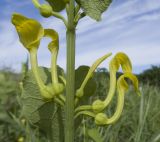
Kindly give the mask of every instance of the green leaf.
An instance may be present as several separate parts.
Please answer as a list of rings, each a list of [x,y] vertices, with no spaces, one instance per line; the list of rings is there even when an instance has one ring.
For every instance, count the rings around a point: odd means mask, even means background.
[[[96,90],[96,82],[93,77],[91,78],[90,78],[86,85],[84,89],[84,95],[80,100],[80,104],[88,104],[89,100],[90,97],[93,96]],[[88,72],[90,68],[89,66],[80,66],[77,70],[76,68],[75,75],[75,89],[79,89],[79,87],[80,87]]]
[[[46,134],[48,138],[54,142],[61,142],[63,141],[64,133],[64,129],[63,122],[64,124],[63,113],[62,108],[53,101],[45,101],[42,97],[40,93],[39,87],[38,87],[35,79],[34,76],[30,70],[26,75],[23,81],[23,87],[22,94],[21,98],[23,106],[22,109],[23,114],[26,119],[27,120],[33,125],[37,127]],[[45,84],[49,84],[51,83],[51,79],[50,70],[46,68],[39,68],[40,75]]]
[[[58,12],[62,11],[65,7],[66,3],[65,4],[64,0],[46,0],[51,6],[53,10],[53,11]]]
[[[98,129],[94,128],[92,129],[87,129],[87,133],[90,138],[96,142],[103,142],[103,138],[102,137],[99,133]]]
[[[79,3],[81,7],[87,15],[94,19],[98,21],[101,20],[101,14],[105,11],[106,11],[110,4],[111,4],[112,0],[77,0],[77,3]]]

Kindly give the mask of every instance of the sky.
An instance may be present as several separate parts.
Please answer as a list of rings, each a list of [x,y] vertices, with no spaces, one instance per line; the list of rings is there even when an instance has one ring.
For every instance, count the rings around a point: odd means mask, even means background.
[[[94,61],[104,55],[108,53],[113,53],[112,57],[107,59],[107,60],[99,66],[108,68],[108,64],[111,59],[117,52],[123,52],[127,54],[130,58],[132,62],[133,66],[133,73],[139,73],[144,71],[144,70],[149,68],[153,65],[160,65],[160,0],[114,0],[110,6],[107,11],[103,13],[102,17],[102,21],[97,22],[87,16],[80,21],[76,29],[77,36],[76,39],[76,68],[81,65],[87,65],[91,66]],[[25,61],[27,57],[28,53],[26,49],[22,45],[19,41],[18,36],[14,27],[10,22],[11,16],[14,12],[20,13],[30,18],[33,18],[37,20],[42,24],[44,28],[52,28],[56,30],[59,34],[60,40],[60,49],[58,57],[58,64],[65,69],[66,67],[66,62],[65,27],[62,21],[53,17],[48,18],[44,18],[40,16],[39,11],[35,8],[30,0],[0,0],[0,68],[5,67],[11,67],[15,71],[21,71],[21,63]],[[47,48],[48,44],[50,40],[46,38],[42,39],[38,53],[38,57],[39,65],[42,66],[50,67],[50,53]],[[66,16],[65,11],[60,12],[64,16]],[[45,1],[41,0],[40,2],[44,3]]]

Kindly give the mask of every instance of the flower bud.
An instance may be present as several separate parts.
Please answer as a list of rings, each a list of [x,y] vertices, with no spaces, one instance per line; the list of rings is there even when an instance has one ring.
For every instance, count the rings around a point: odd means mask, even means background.
[[[51,84],[48,85],[43,88],[40,88],[40,91],[42,96],[45,100],[49,100],[53,99],[55,95],[55,91],[53,89]]]
[[[92,106],[92,110],[96,113],[98,113],[102,111],[105,107],[105,106],[104,102],[100,100],[97,100],[93,102]]]
[[[78,89],[76,92],[76,97],[81,98],[84,94],[84,93],[82,89]]]
[[[98,125],[105,125],[108,119],[106,115],[107,114],[102,113],[98,113],[95,117],[95,123]]]
[[[57,83],[53,84],[55,86],[53,87],[56,94],[57,95],[61,94],[62,92],[63,94],[64,89],[64,85],[61,83]]]
[[[39,7],[40,13],[42,16],[47,18],[51,16],[52,14],[52,7],[50,5],[46,4],[42,4],[40,8]]]

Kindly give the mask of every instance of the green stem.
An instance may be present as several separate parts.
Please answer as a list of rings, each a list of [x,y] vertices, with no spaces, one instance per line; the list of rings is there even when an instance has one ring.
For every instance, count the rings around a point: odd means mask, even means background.
[[[68,15],[68,23],[66,35],[67,41],[67,69],[66,86],[66,101],[65,120],[65,142],[74,142],[74,104],[75,86],[75,33],[74,16],[75,16],[74,14],[75,0],[70,0],[69,4]]]
[[[52,15],[57,18],[60,19],[64,22],[64,23],[67,28],[67,24],[68,25],[66,20],[62,15],[57,12],[52,11]]]
[[[82,115],[86,115],[94,118],[95,116],[95,114],[93,112],[89,111],[81,111],[79,112],[74,116],[75,120],[78,116]]]
[[[78,13],[75,17],[74,21],[76,25],[78,24],[79,20],[86,16],[86,15],[83,11],[82,13]]]
[[[77,15],[80,9],[80,5],[77,4],[75,8],[75,15]]]
[[[38,0],[32,0],[32,2],[36,8],[40,8],[41,5],[40,4]]]
[[[82,105],[84,106],[80,106],[75,109],[75,111],[76,113],[80,111],[89,110],[93,109],[92,108],[92,106],[90,105]]]
[[[51,95],[52,90],[47,86],[46,86],[40,76],[38,68],[37,54],[37,50],[36,48],[32,48],[29,52],[30,52],[30,59],[31,65],[31,69],[33,73],[35,78],[40,90],[42,97],[44,97],[46,99],[52,99],[53,97],[52,93]]]
[[[45,86],[41,78],[40,77],[38,69],[37,53],[37,49],[36,48],[32,48],[30,51],[30,56],[31,68],[36,80],[38,85],[40,88],[40,89],[44,90],[42,89],[46,87]]]
[[[83,136],[84,134],[83,142],[86,142],[86,129],[85,120],[83,116]]]
[[[62,105],[60,106],[64,106],[63,100],[62,102],[59,98],[56,98],[54,99],[56,103]]]
[[[65,96],[64,97],[61,93],[58,97],[60,99],[64,102],[66,101]]]
[[[57,18],[62,20],[64,23],[67,28],[67,22],[65,18],[60,14],[58,12],[52,11],[52,15]],[[41,3],[40,5],[39,0],[32,0],[32,4],[33,3],[35,7],[39,9],[41,7]]]
[[[52,50],[51,59],[52,59],[51,62],[51,68],[52,80],[53,85],[54,83],[58,83],[57,69],[57,60],[58,52],[58,48],[56,48],[56,50],[55,48],[53,52]]]

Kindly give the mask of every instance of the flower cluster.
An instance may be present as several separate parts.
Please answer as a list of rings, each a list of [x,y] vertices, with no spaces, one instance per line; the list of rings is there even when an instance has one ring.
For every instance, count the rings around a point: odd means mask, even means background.
[[[59,102],[63,106],[65,102],[65,98],[64,93],[66,80],[61,77],[63,83],[59,83],[59,77],[57,73],[57,58],[59,47],[59,39],[58,34],[55,30],[51,29],[43,29],[40,23],[33,19],[30,19],[16,13],[17,14],[13,14],[12,21],[18,33],[20,41],[29,52],[30,56],[31,68],[40,91],[43,98],[49,100],[55,100]],[[109,91],[104,100],[96,100],[90,105],[86,105],[78,106],[79,101],[84,95],[84,89],[87,83],[92,76],[98,66],[106,59],[112,54],[110,53],[105,55],[97,60],[90,68],[86,76],[79,89],[76,90],[75,96],[75,119],[80,115],[88,115],[94,118],[97,125],[102,125],[111,124],[117,121],[122,113],[124,102],[124,97],[127,90],[129,86],[125,78],[127,78],[131,80],[137,94],[140,94],[138,87],[138,81],[135,75],[132,74],[132,66],[129,58],[125,53],[119,52],[113,58],[110,62],[109,66],[110,78],[110,86]],[[52,84],[45,85],[40,76],[39,71],[37,57],[37,53],[39,46],[40,42],[43,37],[47,37],[51,38],[51,42],[48,44],[48,48],[51,53],[51,68]],[[108,118],[104,111],[112,101],[113,97],[117,91],[118,96],[117,103],[117,107],[115,112],[111,118]],[[117,80],[116,74],[121,66],[123,73]],[[47,9],[43,11],[48,12]]]
[[[138,86],[138,81],[135,75],[132,74],[132,66],[130,61],[127,55],[121,52],[118,52],[111,61],[109,65],[110,79],[110,86],[108,94],[106,96],[105,100],[96,100],[90,105],[85,105],[77,107],[75,111],[75,118],[82,114],[92,116],[90,117],[94,117],[96,125],[102,125],[111,124],[117,121],[119,118],[122,112],[124,103],[124,96],[129,87],[127,81],[124,79],[126,78],[130,79],[132,82],[136,92],[137,92],[138,95],[140,95],[140,92]],[[112,54],[108,54],[96,61],[90,69],[86,77],[81,86],[77,91],[76,93],[76,97],[77,97],[75,102],[77,105],[78,100],[83,96],[83,93],[84,87],[92,75],[92,74],[99,64],[105,59],[111,55]],[[108,106],[111,102],[116,91],[117,91],[118,95],[117,103],[117,107],[115,112],[111,118],[108,118],[104,111]],[[124,74],[119,77],[117,81],[116,75],[117,70],[118,71],[121,66],[122,69]]]
[[[19,14],[15,13],[12,17],[12,22],[14,25],[18,33],[19,37],[20,40],[23,45],[29,52],[30,56],[31,68],[39,88],[42,96],[43,96],[44,99],[52,99],[58,96],[59,97],[64,91],[64,84],[60,83],[58,79],[57,70],[57,58],[59,47],[59,39],[58,34],[55,30],[51,29],[43,29],[43,28],[40,23],[33,19],[30,19],[23,16]],[[39,71],[37,57],[37,53],[39,46],[40,42],[43,37],[47,37],[51,38],[51,42],[48,44],[48,48],[51,53],[52,60],[51,63],[51,70],[52,80],[52,84],[46,85],[45,85],[40,76]]]

